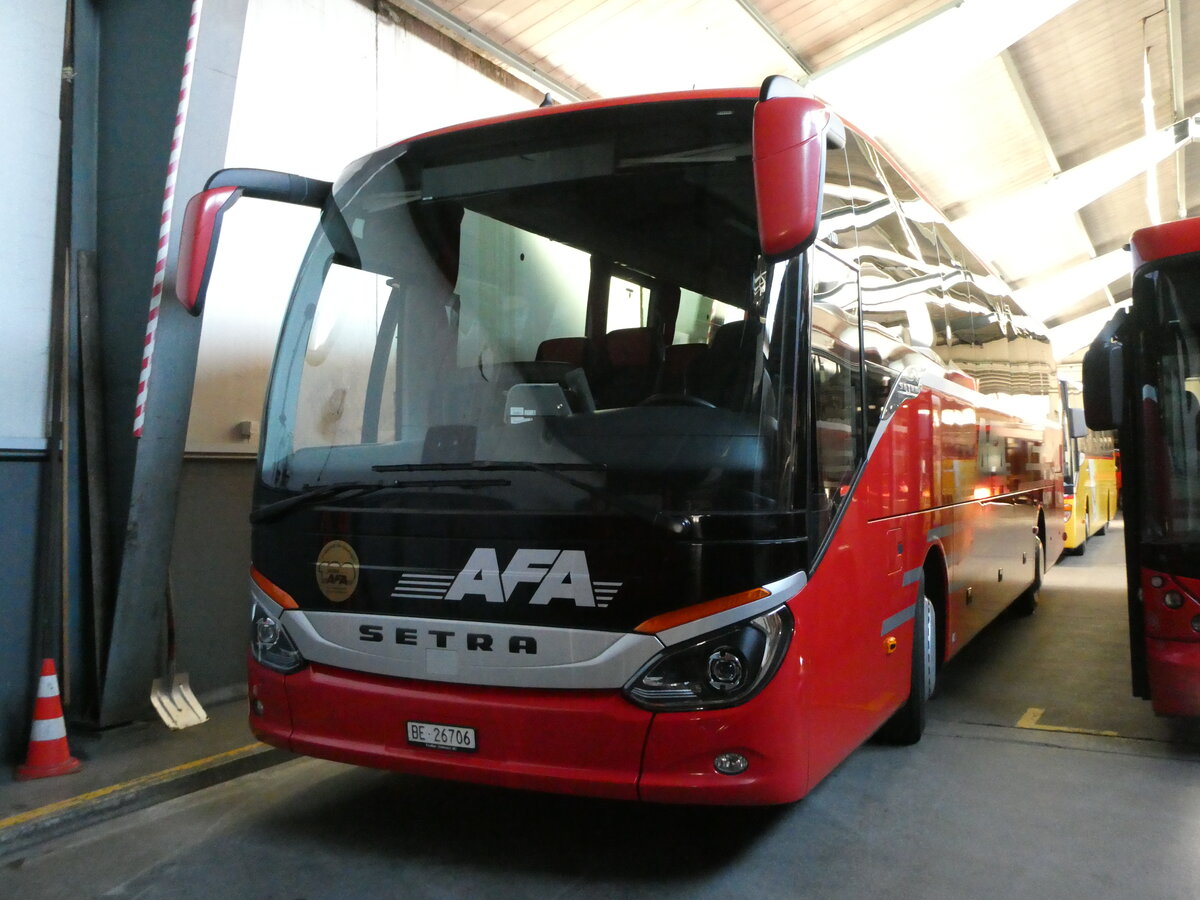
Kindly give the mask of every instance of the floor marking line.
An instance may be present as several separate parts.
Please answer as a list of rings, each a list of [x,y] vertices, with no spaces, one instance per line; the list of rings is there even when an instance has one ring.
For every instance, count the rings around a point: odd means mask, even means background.
[[[1029,708],[1016,723],[1016,728],[1054,732],[1112,737],[1120,737],[1120,733],[1113,731],[1088,729],[1040,724],[1041,717],[1045,712],[1045,708]]]
[[[255,742],[239,748],[217,754],[85,793],[68,799],[50,804],[0,820],[0,841],[4,838],[2,832],[6,829],[84,805],[92,801],[118,793],[167,781],[176,776],[192,771],[211,767],[219,762],[232,760],[241,756],[247,756],[261,749],[267,749],[268,745],[260,742]]]

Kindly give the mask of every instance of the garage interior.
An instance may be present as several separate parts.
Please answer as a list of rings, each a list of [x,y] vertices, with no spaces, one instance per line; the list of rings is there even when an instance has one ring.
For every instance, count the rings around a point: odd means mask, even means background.
[[[501,821],[511,805],[558,861],[511,845],[474,819],[463,838],[473,870],[439,845],[459,838],[444,821],[423,838],[409,824],[391,835],[417,847],[405,864],[431,897],[467,892],[583,895],[790,890],[797,875],[776,858],[803,844],[799,866],[818,896],[861,896],[888,878],[932,896],[960,895],[972,866],[988,892],[1023,896],[1120,896],[1136,883],[1147,896],[1195,896],[1200,825],[1197,724],[1161,719],[1129,695],[1120,527],[1051,571],[1034,620],[1002,620],[947,670],[927,741],[905,752],[867,745],[796,808],[756,816],[736,813],[694,845],[668,840],[669,863],[656,872],[650,852],[589,857],[570,842],[603,844],[628,815],[620,806],[434,785],[309,761],[267,768],[283,754],[248,751],[243,712],[250,495],[263,393],[280,319],[315,213],[253,201],[229,226],[231,252],[221,258],[202,324],[172,298],[182,204],[220,167],[262,167],[333,180],[344,164],[378,146],[449,124],[566,101],[757,83],[774,73],[798,80],[880,141],[973,248],[1007,280],[1026,313],[1047,326],[1063,376],[1077,380],[1083,348],[1130,295],[1128,240],[1135,228],[1200,213],[1200,75],[1187,51],[1200,43],[1200,7],[1191,0],[404,0],[19,0],[5,9],[0,41],[6,155],[16,200],[0,253],[0,317],[13,341],[0,398],[0,532],[12,555],[10,583],[0,602],[0,747],[9,770],[24,758],[40,660],[55,657],[69,729],[84,758],[85,775],[20,786],[0,775],[0,859],[56,832],[26,828],[29,814],[86,793],[227,753],[235,768],[189,780],[190,791],[257,769],[262,791],[312,792],[291,833],[301,848],[327,827],[365,836],[340,797],[364,806],[368,875],[384,879],[389,808],[449,803]],[[149,684],[164,671],[170,607],[179,667],[214,720],[202,728],[167,733],[149,705]],[[254,822],[286,820],[283,808],[239,813],[225,831],[216,802],[199,791],[177,815],[213,828],[191,845],[215,857],[234,844],[267,853]],[[83,830],[0,877],[49,897],[66,871],[89,877],[73,846],[101,847],[115,837]],[[687,813],[655,810],[632,832],[646,843],[687,821]],[[115,865],[96,884],[137,886],[140,875]],[[176,874],[202,884],[200,863],[172,857]],[[335,893],[333,872],[317,873],[312,895]],[[560,836],[550,824],[560,817],[592,820]],[[244,890],[255,896],[272,888],[252,878]],[[7,829],[26,843],[5,851]]]

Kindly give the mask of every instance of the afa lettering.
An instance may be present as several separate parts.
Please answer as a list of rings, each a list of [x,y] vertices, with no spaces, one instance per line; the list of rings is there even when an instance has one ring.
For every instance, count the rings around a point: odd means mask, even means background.
[[[506,568],[501,572],[495,548],[476,548],[463,569],[459,572],[444,599],[461,600],[469,596],[480,596],[490,603],[503,603],[510,600],[523,583],[537,586],[528,602],[532,605],[546,605],[555,600],[568,600],[580,607],[595,607],[596,603],[585,553],[579,550],[517,549]]]

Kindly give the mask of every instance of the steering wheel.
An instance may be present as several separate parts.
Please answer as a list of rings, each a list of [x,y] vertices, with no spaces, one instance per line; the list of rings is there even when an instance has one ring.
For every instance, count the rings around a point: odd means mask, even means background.
[[[640,406],[689,406],[705,408],[717,408],[714,404],[698,396],[680,393],[660,393],[651,395],[637,405]]]

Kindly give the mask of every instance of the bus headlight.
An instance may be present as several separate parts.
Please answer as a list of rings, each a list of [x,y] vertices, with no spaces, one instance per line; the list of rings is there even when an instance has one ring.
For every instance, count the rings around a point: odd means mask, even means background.
[[[306,662],[280,622],[255,603],[252,608],[251,641],[251,651],[255,660],[269,669],[284,674],[291,674],[303,668]]]
[[[650,660],[624,688],[625,696],[645,709],[682,711],[727,707],[746,701],[764,686],[777,669],[790,642],[794,621],[786,606],[734,625],[667,648]]]

